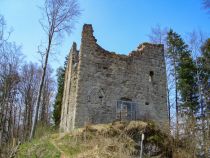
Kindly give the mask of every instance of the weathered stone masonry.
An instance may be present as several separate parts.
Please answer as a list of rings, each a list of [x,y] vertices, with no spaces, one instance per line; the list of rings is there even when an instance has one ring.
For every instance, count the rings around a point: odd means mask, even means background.
[[[168,115],[166,102],[166,76],[164,58],[164,52],[163,45],[144,43],[138,46],[137,50],[131,52],[128,56],[116,54],[105,50],[98,45],[94,36],[93,35],[93,30],[91,25],[85,24],[83,28],[80,51],[77,50],[75,42],[70,51],[68,64],[65,75],[65,83],[60,127],[61,131],[69,131],[75,128],[81,127],[88,123],[108,123],[114,121],[117,117],[122,119],[124,116],[128,117],[128,113],[123,113],[132,110],[132,118],[139,119],[146,118],[151,119],[159,123],[167,122],[167,115]],[[125,102],[126,108],[123,112],[120,107],[120,114],[117,109],[117,100],[127,101],[129,102]],[[129,103],[135,103],[135,106],[130,107]]]

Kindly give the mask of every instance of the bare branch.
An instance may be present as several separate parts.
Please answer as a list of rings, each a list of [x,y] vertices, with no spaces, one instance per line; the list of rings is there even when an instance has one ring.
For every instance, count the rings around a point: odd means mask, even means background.
[[[207,10],[207,11],[210,15],[210,0],[203,0],[202,3],[204,9]]]
[[[165,44],[166,42],[166,38],[168,30],[168,28],[164,27],[166,28],[161,28],[161,26],[157,24],[156,26],[151,28],[151,33],[148,35],[150,42],[157,44]]]
[[[43,65],[43,71],[40,84],[39,89],[36,108],[35,115],[31,132],[30,137],[30,139],[32,139],[34,135],[38,118],[39,109],[40,105],[42,91],[45,83],[46,72],[49,58],[50,54],[52,54],[52,50],[55,43],[57,43],[54,41],[59,39],[57,38],[60,37],[64,35],[65,33],[70,34],[73,28],[74,22],[75,24],[75,19],[79,16],[81,11],[80,12],[79,6],[77,2],[77,0],[45,0],[44,6],[42,9],[43,17],[40,21],[40,23],[44,31],[47,35],[47,44],[45,48],[44,60]],[[40,51],[41,57],[44,54]]]

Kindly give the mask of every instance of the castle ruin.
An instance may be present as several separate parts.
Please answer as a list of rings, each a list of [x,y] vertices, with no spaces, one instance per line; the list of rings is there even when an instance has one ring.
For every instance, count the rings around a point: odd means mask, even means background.
[[[164,58],[164,49],[162,44],[156,44],[144,43],[139,45],[138,48],[127,55],[122,55],[107,51],[98,45],[93,33],[92,25],[84,24],[83,29],[80,50],[77,50],[76,43],[74,43],[70,51],[69,58],[65,74],[65,83],[63,96],[61,117],[60,130],[66,132],[76,128],[81,127],[88,123],[94,124],[103,123],[109,123],[115,120],[124,120],[149,119],[153,120],[158,123],[164,123],[168,121],[166,86],[166,74]]]

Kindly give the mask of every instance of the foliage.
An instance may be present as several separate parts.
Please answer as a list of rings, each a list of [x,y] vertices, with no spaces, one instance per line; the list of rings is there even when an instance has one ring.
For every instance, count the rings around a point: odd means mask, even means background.
[[[66,60],[64,64],[64,67],[59,67],[57,70],[57,85],[58,83],[57,87],[58,87],[56,96],[54,104],[53,117],[55,124],[56,127],[58,127],[60,123],[61,113],[62,102],[63,96],[65,77],[65,73],[67,65],[68,60],[68,56],[67,55]]]
[[[200,58],[198,58],[199,67],[200,71],[200,77],[201,83],[199,84],[201,84],[204,96],[205,103],[204,101],[206,111],[207,113],[210,109],[210,38],[206,40],[206,41],[201,48],[202,54]]]
[[[187,153],[186,147],[179,142],[180,141],[175,140],[169,135],[165,133],[156,126],[150,124],[150,123],[139,121],[133,121],[129,122],[116,122],[108,124],[93,125],[89,125],[84,128],[74,130],[70,133],[60,134],[54,134],[50,136],[39,139],[34,140],[30,143],[26,143],[21,145],[18,153],[19,157],[30,154],[30,156],[40,153],[39,157],[41,158],[45,156],[39,151],[43,151],[47,155],[55,153],[62,155],[62,157],[76,157],[80,158],[85,157],[90,157],[94,158],[98,157],[113,158],[119,157],[121,158],[138,157],[139,155],[140,146],[139,141],[143,132],[145,134],[144,147],[144,157],[158,157],[167,158],[176,157],[176,155],[184,153],[187,157],[192,157],[191,153]],[[175,142],[181,145],[176,145]],[[46,147],[42,145],[46,145]],[[50,150],[47,152],[45,151]]]
[[[180,92],[182,102],[182,106],[190,108],[191,112],[195,112],[194,113],[198,110],[198,87],[196,79],[196,66],[190,54],[190,52],[189,50],[185,50],[180,53],[179,65],[178,72],[178,88]]]
[[[46,139],[48,138],[46,138],[40,139],[35,139],[31,142],[26,142],[22,145],[21,146],[18,153],[17,158],[29,158],[27,157],[34,158],[38,158],[36,157],[43,158],[60,158],[61,153],[53,146],[53,144]]]
[[[198,91],[196,79],[196,66],[191,56],[191,52],[189,51],[188,47],[183,40],[177,33],[172,30],[171,29],[168,33],[167,41],[168,45],[168,53],[170,57],[171,57],[174,64],[174,68],[175,72],[174,73],[177,85],[177,89],[180,95],[181,99],[180,98],[181,104],[179,104],[183,107],[189,108],[191,112],[196,112],[198,104],[197,96]]]
[[[19,157],[22,158],[27,157],[25,158],[31,157],[33,158],[38,157],[51,158],[51,157],[55,158],[59,158],[61,154],[59,150],[54,146],[50,140],[51,136],[53,138],[55,131],[53,128],[48,125],[46,125],[41,122],[39,122],[37,126],[37,128],[34,139],[31,141],[27,141],[22,144],[19,148],[17,156],[19,158]]]

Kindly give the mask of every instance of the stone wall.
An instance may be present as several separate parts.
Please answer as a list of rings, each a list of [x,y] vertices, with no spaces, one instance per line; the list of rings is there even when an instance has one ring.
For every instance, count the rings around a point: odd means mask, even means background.
[[[73,43],[72,47],[69,54],[69,58],[65,74],[65,81],[64,88],[62,105],[61,118],[60,129],[63,131],[69,131],[73,129],[74,127],[75,114],[76,106],[76,99],[77,81],[77,70],[79,58],[79,51],[77,51],[76,44],[77,43]]]
[[[64,95],[62,111],[61,129],[65,131],[71,130],[75,128],[83,126],[87,123],[106,123],[114,121],[116,118],[116,106],[117,100],[121,100],[122,98],[126,98],[137,104],[136,111],[136,119],[151,119],[159,123],[167,123],[167,115],[168,115],[166,102],[166,77],[163,45],[158,45],[146,43],[139,45],[137,49],[131,52],[128,56],[116,54],[105,50],[98,45],[94,36],[92,26],[86,24],[83,28],[81,46],[78,58],[78,51],[74,49],[74,43],[71,52],[77,52],[75,53],[70,53],[68,68],[66,72]],[[74,63],[73,55],[76,60]]]

